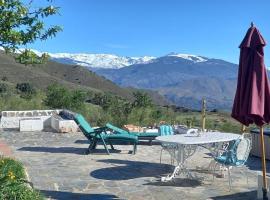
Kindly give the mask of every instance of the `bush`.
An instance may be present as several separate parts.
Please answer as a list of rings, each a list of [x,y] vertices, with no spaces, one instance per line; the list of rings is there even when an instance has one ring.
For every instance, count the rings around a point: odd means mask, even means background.
[[[151,107],[153,104],[151,99],[147,93],[139,91],[135,91],[137,92],[133,92],[133,96],[135,99],[132,105],[134,106],[132,107],[141,107],[139,108],[146,107]]]
[[[4,83],[0,83],[0,94],[3,93],[7,92],[8,88],[7,84]]]
[[[86,95],[84,91],[78,90],[71,91],[59,85],[55,84],[48,86],[47,91],[46,97],[44,103],[45,101],[45,105],[49,106],[50,108],[57,109],[69,109],[75,111],[82,110],[82,109],[84,106],[85,99]]]
[[[35,89],[32,85],[33,84],[27,83],[18,83],[16,86],[16,88],[21,97],[27,99],[31,99],[33,96],[34,95],[36,94],[36,90]]]
[[[26,176],[24,170],[24,169],[21,163],[9,158],[0,157],[0,199],[7,200],[11,199],[22,200],[42,200],[44,199],[42,195],[41,194],[25,184],[28,182],[25,180]]]
[[[3,76],[2,79],[2,81],[8,81],[8,78],[5,76]]]
[[[15,94],[11,93],[5,93],[5,95],[0,95],[0,110],[33,110],[37,109],[38,110],[43,109],[47,109],[43,104],[44,94],[41,92],[37,92],[37,93],[34,98],[29,99],[21,98],[20,95]]]

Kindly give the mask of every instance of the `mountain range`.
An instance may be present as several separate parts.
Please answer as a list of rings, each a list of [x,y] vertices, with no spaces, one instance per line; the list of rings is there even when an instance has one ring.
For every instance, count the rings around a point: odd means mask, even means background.
[[[108,79],[122,87],[131,87],[156,91],[160,94],[166,97],[169,102],[178,106],[196,109],[200,109],[202,97],[207,99],[207,109],[218,109],[227,110],[231,108],[236,86],[236,82],[238,67],[237,65],[223,60],[188,54],[171,53],[167,55],[159,57],[148,56],[140,57],[125,57],[108,54],[77,54],[60,53],[56,54],[50,54],[51,59],[58,62],[75,65],[73,64],[81,65],[94,72]]]
[[[218,109],[227,110],[231,108],[236,86],[237,72],[238,68],[235,64],[218,59],[212,59],[200,56],[187,55],[183,56],[183,54],[171,54],[154,59],[147,63],[132,65],[118,69],[104,69],[96,68],[94,72],[105,77],[123,87],[131,86],[137,88],[141,88],[155,90],[164,96],[173,103],[179,106],[196,109],[200,109],[202,97],[206,99],[208,109]]]
[[[133,88],[126,88],[119,86],[115,84],[111,81],[105,78],[100,76],[84,67],[77,65],[70,65],[58,63],[59,62],[49,61],[45,64],[31,65],[26,65],[20,64],[16,62],[13,56],[5,54],[3,51],[0,51],[0,83],[2,79],[3,80],[8,83],[16,86],[17,83],[21,83],[26,82],[31,83],[35,87],[42,90],[46,89],[47,86],[53,83],[57,83],[67,88],[74,89],[82,89],[88,91],[98,92],[100,93],[107,92],[124,98],[132,101],[133,99],[132,93],[137,90]],[[168,103],[164,97],[153,91],[143,90],[149,94],[155,104],[163,105]]]
[[[90,69],[93,68],[105,68],[116,69],[128,66],[135,64],[140,64],[147,63],[153,59],[157,57],[149,56],[135,57],[119,56],[112,54],[96,54],[78,53],[74,54],[68,53],[48,53],[51,59],[52,60],[61,63],[65,64],[78,65],[86,67]],[[33,51],[39,56],[43,53],[38,51],[34,50]]]
[[[210,110],[215,109],[230,110],[232,106],[236,86],[238,67],[236,64],[220,59],[210,58],[203,56],[188,54],[171,53],[161,57],[147,56],[135,57],[119,56],[112,54],[90,54],[84,53],[80,54],[62,53],[49,53],[50,57],[52,61],[38,69],[49,74],[50,78],[45,81],[46,77],[42,78],[46,84],[40,82],[31,75],[32,71],[26,76],[31,80],[35,80],[37,85],[44,87],[53,80],[74,86],[85,87],[103,91],[111,92],[124,97],[132,98],[132,90],[136,89],[144,89],[159,104],[174,104],[178,106],[194,109],[201,109],[201,102],[204,97],[207,101],[207,108]],[[41,55],[41,52],[33,50],[37,53]],[[15,61],[9,61],[14,65]],[[6,71],[1,69],[2,74]],[[18,69],[23,67],[21,65],[15,64],[20,66]],[[18,74],[14,68],[13,72]]]

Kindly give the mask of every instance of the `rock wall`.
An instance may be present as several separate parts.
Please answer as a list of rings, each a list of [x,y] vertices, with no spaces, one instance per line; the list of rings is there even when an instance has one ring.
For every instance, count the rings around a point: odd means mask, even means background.
[[[38,118],[42,120],[44,128],[52,127],[51,126],[51,116],[55,114],[60,114],[58,113],[62,110],[30,110],[26,111],[2,111],[1,113],[1,117],[0,128],[5,129],[19,129],[19,123],[21,119],[25,119]]]

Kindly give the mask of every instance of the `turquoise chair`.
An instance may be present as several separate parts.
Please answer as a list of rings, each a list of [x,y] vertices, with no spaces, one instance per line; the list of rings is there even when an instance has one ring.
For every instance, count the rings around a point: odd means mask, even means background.
[[[240,167],[245,168],[245,164],[248,158],[251,148],[251,140],[243,136],[238,139],[234,141],[230,142],[230,143],[227,149],[221,153],[216,157],[214,159],[216,163],[216,167],[215,165],[214,170],[215,171],[217,166],[220,165],[228,171],[228,175],[229,187],[231,191],[232,182],[231,175],[231,168],[235,167],[240,168]],[[247,183],[248,181],[248,175],[247,177]]]
[[[172,127],[173,126],[167,125],[161,125],[159,128],[159,135],[161,136],[165,136],[174,135],[174,131]],[[162,160],[162,154],[163,150],[169,150],[174,149],[175,145],[167,143],[162,143],[161,146],[162,148],[160,154],[160,164]],[[173,163],[173,159],[171,155],[171,164]]]
[[[133,154],[135,154],[137,149],[138,137],[130,134],[126,132],[124,132],[117,134],[107,134],[108,127],[96,128],[92,128],[82,115],[78,114],[74,115],[74,120],[77,124],[84,135],[90,142],[90,144],[87,150],[87,154],[91,152],[91,150],[95,149],[97,145],[98,142],[102,142],[103,145],[106,150],[107,153],[110,154],[109,150],[108,150],[106,142],[108,142],[113,150],[114,150],[113,144],[111,143],[116,142],[125,142],[132,143],[133,145]]]

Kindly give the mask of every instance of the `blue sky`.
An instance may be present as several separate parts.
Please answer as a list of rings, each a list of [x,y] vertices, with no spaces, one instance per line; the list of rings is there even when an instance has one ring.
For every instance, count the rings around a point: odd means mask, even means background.
[[[61,7],[61,15],[52,17],[47,22],[47,24],[57,24],[63,26],[64,31],[52,39],[45,42],[38,42],[30,47],[43,51],[53,52],[88,53],[111,53],[126,56],[141,56],[145,55],[156,56],[161,56],[173,52],[193,54],[216,58],[221,58],[238,64],[239,51],[238,47],[251,23],[252,20],[259,29],[266,40],[270,42],[270,1],[268,0],[196,0],[54,0],[53,4]],[[267,65],[270,66],[270,49],[267,45],[265,49],[266,61]],[[46,0],[36,0],[38,4]]]

